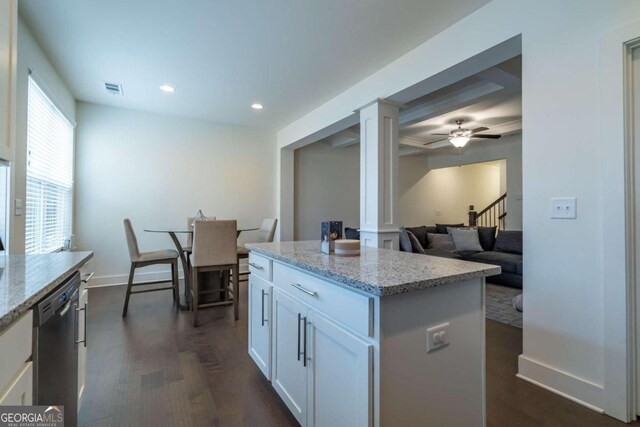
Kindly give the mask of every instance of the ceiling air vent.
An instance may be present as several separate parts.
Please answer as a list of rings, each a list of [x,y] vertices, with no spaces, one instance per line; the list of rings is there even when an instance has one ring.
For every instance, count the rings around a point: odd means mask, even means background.
[[[111,94],[114,95],[121,95],[123,94],[122,90],[122,86],[119,84],[114,83],[104,82],[104,86],[106,91]]]

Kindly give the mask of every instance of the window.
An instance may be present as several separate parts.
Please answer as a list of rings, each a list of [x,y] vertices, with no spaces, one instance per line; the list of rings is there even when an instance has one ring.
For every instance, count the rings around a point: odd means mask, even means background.
[[[30,76],[28,86],[28,115],[27,146],[25,254],[54,252],[62,248],[66,239],[71,236],[72,228],[73,196],[73,146],[74,132],[73,125],[67,120]]]

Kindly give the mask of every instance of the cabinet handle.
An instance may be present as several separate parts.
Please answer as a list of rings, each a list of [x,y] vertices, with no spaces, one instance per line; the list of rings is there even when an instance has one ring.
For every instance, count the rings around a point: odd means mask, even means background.
[[[254,263],[250,262],[248,264],[252,267],[253,267],[259,270],[264,270],[264,267]]]
[[[77,308],[76,306],[76,316],[78,316],[80,311],[84,311],[84,318],[83,322],[84,326],[84,336],[82,340],[75,340],[76,344],[78,344],[83,343],[84,347],[87,347],[87,303],[85,303],[83,308]],[[78,339],[77,334],[78,336],[77,331],[76,336]]]
[[[262,296],[261,294],[262,299],[261,316],[261,323],[263,327],[267,321],[264,316],[265,312],[264,307],[265,296],[266,294],[265,290],[261,290]]]
[[[94,274],[94,272],[90,272],[86,277],[81,280],[81,282],[86,284],[87,283],[90,281]]]
[[[306,315],[303,319],[303,328],[304,326],[303,335],[304,339],[303,340],[303,366],[306,367],[307,365],[307,318]]]
[[[290,285],[293,286],[293,287],[309,295],[314,297],[318,297],[318,293],[314,291],[310,291],[306,289],[299,284],[294,284],[296,283]]]
[[[297,360],[300,361],[301,352],[300,351],[300,325],[301,319],[302,317],[300,313],[298,313],[297,332]]]

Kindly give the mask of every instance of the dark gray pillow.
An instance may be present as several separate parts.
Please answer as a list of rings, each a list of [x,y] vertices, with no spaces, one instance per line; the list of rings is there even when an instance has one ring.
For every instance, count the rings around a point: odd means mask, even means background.
[[[522,231],[508,231],[500,230],[496,238],[494,249],[496,251],[519,254],[522,254]]]
[[[496,231],[497,227],[482,227],[477,227],[479,240],[482,247],[485,251],[492,251],[494,248],[496,237]]]
[[[464,226],[463,222],[458,224],[436,224],[437,233],[440,234],[446,234],[448,233],[447,228],[451,227],[452,228],[457,228],[462,227]]]
[[[417,238],[412,232],[407,230],[407,233],[411,243],[412,251],[413,253],[417,253],[424,254],[424,249],[420,243]]]
[[[452,252],[455,250],[455,246],[453,240],[451,236],[447,234],[433,234],[429,233],[427,237],[430,243],[427,249],[435,249],[443,251]]]
[[[407,227],[406,230],[409,231],[414,234],[420,243],[423,248],[426,248],[428,244],[427,239],[427,227],[425,226],[419,226],[415,227]]]
[[[347,239],[360,240],[360,234],[358,229],[356,228],[345,227],[345,238]]]
[[[399,240],[400,250],[404,252],[408,252],[410,253],[412,252],[412,248],[411,241],[408,234],[407,230],[403,227],[400,227],[399,236]]]

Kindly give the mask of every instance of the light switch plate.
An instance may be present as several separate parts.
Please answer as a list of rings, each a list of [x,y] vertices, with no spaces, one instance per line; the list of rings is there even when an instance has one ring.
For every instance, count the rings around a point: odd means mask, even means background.
[[[428,353],[445,346],[449,345],[449,325],[451,325],[447,322],[428,328],[427,331],[427,345],[426,345]]]
[[[561,198],[552,198],[550,206],[550,217],[553,219],[577,219],[577,199],[574,197],[563,197]]]
[[[23,200],[21,199],[15,199],[15,204],[14,215],[17,216],[21,216],[23,213]]]

